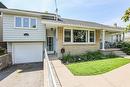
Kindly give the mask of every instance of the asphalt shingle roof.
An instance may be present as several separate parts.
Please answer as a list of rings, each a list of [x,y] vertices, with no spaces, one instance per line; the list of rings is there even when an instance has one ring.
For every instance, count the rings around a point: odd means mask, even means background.
[[[84,21],[76,20],[63,18],[62,17],[61,21],[66,24],[70,24],[79,25],[91,27],[95,27],[99,28],[97,27],[102,28],[112,28],[115,29],[113,28],[118,29],[116,28],[121,29],[123,28],[119,27],[118,27],[106,25],[94,22]]]

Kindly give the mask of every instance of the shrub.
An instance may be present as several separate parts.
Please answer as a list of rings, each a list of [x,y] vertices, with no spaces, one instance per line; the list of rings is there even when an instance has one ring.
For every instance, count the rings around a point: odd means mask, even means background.
[[[62,59],[61,59],[63,63],[70,63],[74,62],[74,59],[72,55],[68,54],[66,55],[64,55]]]
[[[106,54],[105,58],[114,58],[119,57],[113,53],[111,53],[107,55]]]
[[[5,49],[0,48],[0,55],[6,54],[5,53]]]
[[[128,42],[122,42],[121,45],[121,50],[127,54],[128,55],[130,55],[130,43]]]
[[[73,55],[67,54],[69,55],[65,55],[64,54],[63,59],[61,59],[63,63],[67,63],[66,64],[75,62],[88,61],[100,60],[101,59],[113,58],[117,57],[115,54],[111,53],[107,55],[105,55],[101,52],[100,51],[97,51],[93,52],[89,52],[79,55],[71,56]]]

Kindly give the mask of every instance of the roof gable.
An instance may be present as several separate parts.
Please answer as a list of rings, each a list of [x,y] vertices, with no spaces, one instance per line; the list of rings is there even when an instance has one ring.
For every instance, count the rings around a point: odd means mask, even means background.
[[[1,1],[0,3],[0,8],[6,8],[7,10],[7,8]]]

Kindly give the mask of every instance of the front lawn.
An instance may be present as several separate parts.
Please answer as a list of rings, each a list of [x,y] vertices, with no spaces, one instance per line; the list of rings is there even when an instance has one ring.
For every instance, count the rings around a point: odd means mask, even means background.
[[[117,68],[129,63],[130,63],[130,59],[120,58],[112,58],[110,59],[106,59],[100,60],[90,61],[86,62],[74,63],[67,65],[68,68],[74,75],[81,76],[95,75],[102,74]]]

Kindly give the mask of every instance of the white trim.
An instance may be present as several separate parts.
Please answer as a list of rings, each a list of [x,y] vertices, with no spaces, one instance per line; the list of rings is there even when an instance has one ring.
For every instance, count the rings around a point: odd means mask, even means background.
[[[37,18],[24,16],[14,16],[14,28],[17,29],[26,29],[30,30],[37,29],[37,24],[38,26],[37,22]],[[29,18],[29,27],[24,27],[23,24],[23,19],[25,18]],[[20,17],[21,19],[21,25],[23,26],[19,27],[16,27],[16,17]],[[35,19],[36,21],[36,28],[31,28],[31,19]]]
[[[77,28],[75,29],[75,28],[65,27],[63,28],[63,45],[69,45],[69,44],[96,44],[96,30],[94,29],[94,30],[90,30],[91,29]],[[80,42],[73,42],[73,30],[86,30],[86,36],[88,37],[86,38],[86,42],[81,42],[81,43]],[[68,30],[71,30],[71,42],[66,42],[64,41],[64,32],[65,32],[65,30],[69,29]],[[94,42],[90,42],[90,31],[94,31]],[[88,34],[87,34],[87,31],[88,31]],[[88,36],[87,36],[88,35]],[[88,39],[88,40],[87,40]]]
[[[11,52],[12,56],[12,64],[15,64],[14,52],[14,45],[12,43],[11,47],[12,45],[12,54]]]
[[[48,54],[54,54],[54,36],[47,36],[47,39],[48,37],[52,37],[53,38],[53,51],[47,51],[48,52]],[[48,41],[47,41],[47,44],[48,44]],[[47,47],[49,47],[47,46]],[[47,48],[48,49],[48,48]]]
[[[105,30],[102,30],[102,50],[105,50]]]
[[[69,27],[67,26],[72,27],[82,28],[87,29],[85,28],[90,29],[95,29],[100,30],[104,29],[108,31],[114,31],[115,33],[115,31],[119,32],[123,32],[123,28],[118,29],[120,28],[110,27],[111,28],[107,27],[106,28],[104,27],[105,28],[101,27],[95,27],[91,26],[93,27],[89,26],[82,25],[74,24],[68,24],[60,22],[51,21],[45,20],[43,20],[42,23],[47,24],[59,26],[67,27]]]
[[[88,30],[89,32],[89,43],[96,43],[96,30]],[[94,42],[90,42],[90,31],[94,31]]]
[[[73,29],[71,29],[71,43],[73,43]],[[66,42],[65,41],[65,43],[66,43]]]

